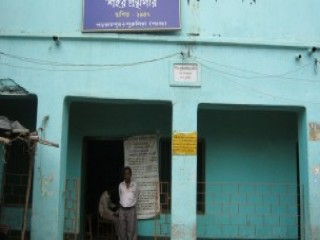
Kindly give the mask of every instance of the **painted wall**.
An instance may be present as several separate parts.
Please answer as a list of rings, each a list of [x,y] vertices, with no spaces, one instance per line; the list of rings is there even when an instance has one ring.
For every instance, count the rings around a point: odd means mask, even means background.
[[[297,238],[298,234],[297,224],[298,214],[298,203],[297,144],[298,134],[297,113],[293,112],[242,110],[218,110],[199,107],[198,134],[205,139],[206,151],[206,160],[205,170],[206,181],[205,198],[206,206],[205,213],[198,215],[198,236],[205,237],[229,237],[236,236],[262,238],[277,238],[286,239]]]
[[[320,31],[320,27],[317,23],[317,10],[320,6],[320,3],[316,0],[309,0],[305,2],[298,0],[287,0],[281,1],[281,5],[277,0],[262,1],[264,0],[245,0],[227,1],[217,0],[211,1],[181,0],[181,12],[182,32],[170,35],[169,39],[173,36],[185,37],[195,33],[200,34],[200,37],[207,38],[213,41],[221,41],[233,39],[238,41],[241,40],[271,42],[277,41],[290,42],[306,41],[309,42],[317,41],[317,37]],[[82,2],[72,0],[67,2],[61,1],[42,1],[41,3],[27,2],[21,0],[13,2],[9,0],[1,1],[0,9],[6,9],[0,18],[0,35],[10,34],[19,35],[50,35],[57,34],[63,36],[80,36],[82,27]],[[117,34],[113,34],[115,38],[122,37]],[[19,15],[12,14],[10,13],[19,11]],[[166,35],[161,38],[167,39]]]
[[[233,110],[213,110],[200,108],[198,125],[199,129],[199,135],[206,140],[206,180],[210,182],[255,182],[266,183],[270,182],[277,183],[297,183],[297,131],[298,127],[297,122],[297,113],[293,112],[270,111],[262,110],[258,111],[252,110],[245,110],[239,111]]]
[[[62,137],[60,131],[68,122],[62,124],[63,100],[67,95],[98,98],[162,100],[174,102],[173,107],[181,107],[176,103],[184,103],[180,114],[174,118],[180,122],[173,129],[179,131],[182,123],[192,116],[196,116],[196,110],[191,109],[187,115],[184,111],[190,105],[202,103],[217,103],[274,106],[297,106],[307,108],[308,115],[305,124],[311,121],[317,122],[317,106],[320,101],[316,90],[319,84],[317,80],[318,76],[314,69],[313,58],[305,53],[303,60],[299,62],[295,61],[294,55],[302,51],[295,49],[288,49],[237,47],[217,46],[205,45],[192,47],[192,55],[218,63],[226,64],[228,67],[217,65],[206,61],[201,68],[202,74],[202,84],[200,88],[174,88],[169,85],[169,71],[172,61],[181,61],[180,56],[176,56],[171,59],[141,65],[134,67],[124,67],[100,71],[51,71],[14,68],[1,65],[1,75],[15,79],[21,85],[37,95],[41,109],[38,113],[38,121],[41,122],[44,116],[51,115],[45,135],[48,140],[59,142],[66,153],[67,137]],[[98,41],[89,44],[83,41],[73,41],[67,40],[59,47],[53,46],[49,39],[44,41],[22,41],[16,38],[12,38],[8,41],[1,37],[1,45],[8,50],[16,49],[19,54],[26,56],[33,56],[39,58],[46,55],[49,59],[80,62],[95,61],[111,62],[119,56],[119,62],[125,62],[141,60],[140,53],[130,58],[128,54],[134,49],[143,49],[144,55],[143,59],[150,59],[171,53],[187,50],[185,46],[155,43],[117,42],[105,43]],[[40,183],[36,182],[39,188],[35,193],[41,195],[44,202],[50,202],[41,204],[34,203],[40,208],[35,213],[46,214],[50,222],[53,218],[57,213],[48,214],[43,211],[43,204],[57,205],[50,200],[62,203],[64,199],[56,200],[50,196],[61,196],[56,191],[62,191],[64,180],[54,180],[65,167],[65,161],[60,161],[62,152],[58,149],[49,149],[41,146],[37,168],[41,165],[43,179],[39,175],[34,179],[42,179]],[[307,148],[301,152],[309,156],[304,163],[311,161],[310,165],[317,166],[318,149],[316,141],[311,153]],[[309,166],[305,166],[306,176],[312,171]],[[47,231],[40,231],[40,235],[46,235],[51,231],[48,227]],[[258,71],[259,74],[244,72],[243,70]],[[193,131],[197,129],[187,127],[182,131]],[[56,170],[50,165],[48,159],[56,166]],[[31,65],[19,62],[22,66],[29,67]],[[37,52],[32,51],[35,43],[37,47]],[[278,76],[288,71],[293,73]],[[180,166],[187,166],[189,161]],[[86,56],[96,56],[90,59]],[[262,76],[262,72],[269,74]],[[77,56],[75,60],[72,55]],[[242,70],[237,70],[239,66]]]
[[[81,145],[76,128],[68,130],[69,122],[69,102],[65,100],[68,96],[72,97],[102,99],[114,99],[164,101],[172,103],[172,131],[197,131],[197,117],[198,105],[202,103],[232,105],[236,108],[244,105],[262,108],[275,107],[283,110],[289,108],[305,109],[299,116],[299,144],[301,182],[305,185],[305,226],[307,239],[319,240],[320,231],[319,215],[320,211],[318,170],[320,165],[319,139],[311,139],[309,123],[319,124],[319,71],[314,59],[320,59],[319,51],[309,55],[308,49],[313,46],[319,47],[320,25],[317,20],[320,2],[316,0],[302,1],[297,0],[269,1],[255,0],[217,1],[181,1],[181,14],[182,30],[172,33],[157,33],[131,34],[107,33],[85,34],[81,33],[82,11],[81,1],[18,1],[2,0],[0,4],[0,9],[5,9],[0,16],[0,78],[11,78],[38,97],[37,123],[41,123],[45,116],[50,116],[44,134],[46,139],[60,143],[60,149],[39,146],[35,168],[42,171],[35,171],[34,192],[34,203],[32,226],[39,226],[44,220],[49,224],[40,229],[35,227],[32,234],[34,239],[45,239],[48,235],[55,239],[61,239],[63,224],[64,187],[67,164],[69,164],[69,150]],[[173,205],[176,210],[172,217],[173,239],[195,239],[196,220],[195,207],[196,156],[173,156]],[[201,87],[171,87],[173,62],[192,62],[198,64],[201,72]],[[52,40],[53,34],[61,37],[60,45],[56,45]],[[179,203],[186,199],[186,205],[191,206],[187,212]],[[80,159],[80,152],[74,152],[75,159]],[[79,64],[72,68],[65,63]],[[121,64],[117,67],[109,67],[110,64]],[[297,54],[301,54],[301,60],[296,60]],[[78,174],[77,169],[69,175]],[[58,67],[52,62],[61,63]],[[184,199],[183,193],[190,197]],[[101,64],[95,67],[89,64]]]

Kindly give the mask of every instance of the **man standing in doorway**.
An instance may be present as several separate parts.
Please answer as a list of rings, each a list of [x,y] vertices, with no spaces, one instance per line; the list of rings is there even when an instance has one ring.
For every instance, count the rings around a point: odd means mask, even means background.
[[[140,192],[138,186],[136,182],[131,181],[132,171],[130,167],[124,167],[123,171],[123,175],[124,181],[120,183],[119,188],[120,205],[119,214],[119,236],[120,240],[137,240],[137,219],[136,206]]]

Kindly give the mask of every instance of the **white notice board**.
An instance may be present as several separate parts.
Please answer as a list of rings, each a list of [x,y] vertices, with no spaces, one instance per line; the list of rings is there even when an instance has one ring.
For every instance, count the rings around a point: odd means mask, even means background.
[[[154,217],[159,211],[160,207],[159,196],[157,193],[159,179],[158,162],[158,139],[156,135],[143,135],[139,136],[134,136],[127,139],[124,142],[125,165],[131,167],[132,171],[132,180],[138,183],[140,191],[140,195],[137,207],[137,211],[138,219],[145,219]]]

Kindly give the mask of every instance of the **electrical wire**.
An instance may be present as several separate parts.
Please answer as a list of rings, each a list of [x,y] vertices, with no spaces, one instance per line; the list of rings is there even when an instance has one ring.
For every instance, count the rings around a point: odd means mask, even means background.
[[[140,61],[127,63],[111,64],[87,64],[89,63],[84,64],[68,63],[51,61],[26,57],[5,53],[0,51],[0,55],[13,59],[34,64],[40,65],[44,65],[58,67],[128,67],[142,64],[155,62],[174,57],[175,56],[182,54],[180,53],[175,53],[156,58]]]
[[[220,71],[234,77],[246,79],[268,78],[279,78],[291,80],[298,80],[308,82],[314,82],[319,83],[319,81],[312,80],[303,78],[289,77],[285,76],[299,71],[313,64],[314,64],[314,62],[308,63],[296,69],[292,70],[279,74],[270,74],[254,71],[243,69],[228,65],[221,64],[216,62],[198,57],[190,57],[194,60],[199,62],[203,61],[214,64],[215,65],[223,67],[229,69],[227,70],[233,69],[238,71],[245,72],[253,74],[257,74],[259,76],[249,76],[239,75],[231,73],[227,73],[222,70],[217,69],[215,68],[216,71]]]
[[[183,53],[175,53],[171,54],[161,57],[147,60],[128,63],[110,64],[83,64],[69,63],[50,61],[46,60],[20,56],[3,52],[0,51],[0,55],[13,59],[20,61],[38,65],[44,65],[52,67],[68,67],[68,69],[35,67],[29,66],[22,66],[5,62],[0,62],[0,64],[10,67],[22,69],[38,70],[47,71],[61,71],[68,72],[77,71],[81,72],[88,71],[103,71],[108,70],[119,67],[127,67],[134,66],[142,64],[155,62],[174,57]],[[215,69],[215,71],[219,71],[224,74],[229,75],[233,77],[246,79],[269,78],[279,78],[291,80],[297,80],[309,82],[319,82],[313,80],[301,78],[291,77],[285,76],[297,72],[309,66],[314,63],[309,63],[302,66],[296,69],[279,74],[269,74],[240,68],[229,65],[219,63],[214,61],[199,57],[195,56],[189,57],[195,61],[202,61],[213,64],[220,67],[227,68],[229,72],[224,72],[223,70]],[[254,76],[250,76],[238,75],[229,71],[231,69],[252,74],[257,74]],[[316,65],[319,61],[317,59],[315,63]]]
[[[165,59],[169,59],[182,54],[181,52],[177,53],[170,54],[160,57],[141,61],[125,63],[111,64],[82,64],[57,62],[20,56],[6,53],[0,51],[0,55],[4,56],[8,58],[37,65],[43,65],[49,67],[49,68],[27,66],[22,66],[9,63],[1,61],[2,60],[0,57],[0,65],[4,65],[10,67],[21,69],[39,70],[46,71],[66,71],[70,72],[79,71],[83,72],[90,71],[103,71],[112,69],[117,68],[134,66],[151,63],[164,60]],[[189,58],[205,68],[210,70],[215,71],[223,75],[239,79],[248,79],[246,80],[261,78],[277,78],[284,79],[297,80],[309,82],[314,82],[319,83],[319,81],[301,78],[295,78],[287,76],[293,73],[295,73],[313,64],[320,63],[316,58],[314,62],[306,64],[296,69],[292,70],[279,74],[270,74],[253,71],[219,63],[206,59],[195,56],[191,56],[187,58]],[[301,101],[298,99],[288,98],[272,94],[262,91],[244,83],[237,81],[227,77],[223,77],[226,79],[242,87],[259,93],[268,97],[282,99],[286,101],[297,101],[303,103],[316,104],[320,104],[319,102],[305,101]],[[254,74],[254,76],[240,75],[230,72],[230,69],[234,71],[238,71],[246,73]],[[206,62],[215,65],[215,67],[209,66],[202,62]],[[217,67],[228,68],[228,72],[217,68]],[[60,67],[66,67],[64,68],[58,68]]]
[[[160,61],[166,59],[172,58],[175,56],[183,54],[182,52],[170,54],[165,56],[141,61],[125,63],[111,64],[87,64],[81,63],[81,64],[50,61],[46,60],[20,56],[12,54],[10,54],[0,51],[0,55],[7,57],[7,58],[29,63],[37,65],[44,65],[48,68],[41,67],[27,66],[23,66],[6,62],[1,61],[0,57],[0,65],[2,65],[14,68],[23,69],[36,70],[58,72],[56,71],[67,72],[79,72],[100,71],[104,71],[116,68],[123,67],[129,67],[144,64]],[[201,65],[205,65],[203,62],[206,62],[223,68],[227,68],[228,72],[217,68],[210,67],[213,70],[222,74],[237,78],[244,79],[272,78],[278,78],[290,80],[297,80],[301,81],[319,83],[319,81],[312,80],[303,78],[299,78],[286,76],[299,71],[313,64],[320,63],[317,59],[314,62],[306,64],[296,69],[292,70],[279,74],[270,74],[244,69],[229,65],[219,63],[214,61],[199,57],[195,56],[189,56],[189,58]],[[236,71],[244,72],[246,73],[255,74],[254,76],[240,75],[234,73],[229,69]],[[207,69],[209,67],[206,64]],[[65,68],[58,68],[63,67]]]
[[[15,65],[7,63],[1,62],[0,60],[0,65],[2,65],[14,68],[21,69],[34,70],[41,71],[58,72],[82,72],[99,71],[104,71],[116,68],[119,68],[117,67],[99,68],[81,69],[53,69],[45,68],[35,67],[31,67]]]
[[[228,79],[227,80],[243,87],[259,93],[269,97],[275,98],[282,99],[286,101],[298,101],[303,103],[314,104],[320,104],[320,102],[305,101],[301,101],[300,99],[287,98],[287,97],[280,96],[268,93],[255,88],[243,83],[241,83],[235,80],[229,79],[231,78],[224,77],[224,79]],[[195,61],[203,67],[207,68],[207,69],[215,71],[221,74],[233,77],[239,78],[243,78],[243,77],[228,73],[211,67],[206,65],[199,61]]]
[[[304,68],[313,64],[315,63],[309,63],[302,66],[296,69],[289,71],[288,71],[284,73],[271,75],[266,73],[257,72],[257,71],[248,70],[240,68],[215,62],[211,60],[206,59],[198,57],[197,58],[196,56],[192,58],[198,59],[202,61],[203,61],[214,64],[215,65],[223,67],[230,69],[230,68],[233,69],[244,72],[251,73],[263,76],[282,76],[286,75],[299,71]]]

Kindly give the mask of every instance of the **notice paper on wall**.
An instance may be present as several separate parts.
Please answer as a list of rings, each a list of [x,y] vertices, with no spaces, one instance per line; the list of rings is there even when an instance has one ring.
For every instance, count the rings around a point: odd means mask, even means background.
[[[182,132],[175,132],[173,133],[172,142],[172,153],[175,155],[196,155],[197,153],[197,133],[195,132],[186,132],[188,133]]]
[[[137,206],[137,211],[138,219],[146,219],[151,218],[155,216],[159,213],[160,206],[158,190],[159,175],[158,166],[158,139],[156,135],[143,135],[139,136],[134,136],[129,138],[124,141],[124,145],[125,165],[131,167],[132,171],[132,180],[136,182],[139,186],[140,192],[139,200]]]

